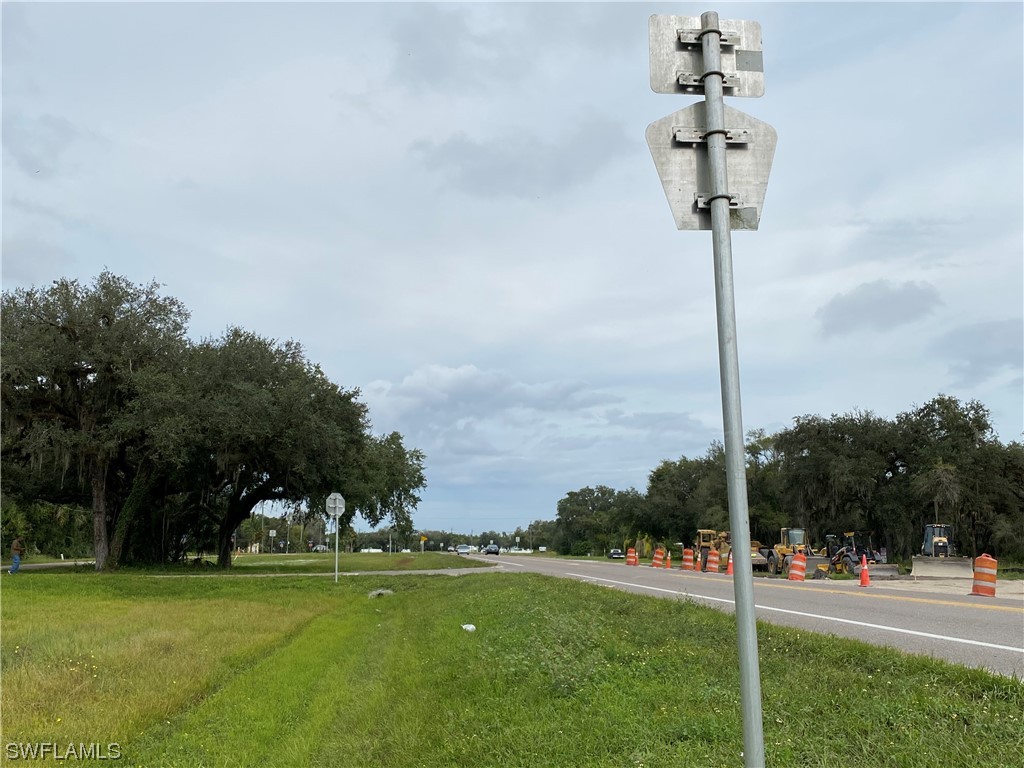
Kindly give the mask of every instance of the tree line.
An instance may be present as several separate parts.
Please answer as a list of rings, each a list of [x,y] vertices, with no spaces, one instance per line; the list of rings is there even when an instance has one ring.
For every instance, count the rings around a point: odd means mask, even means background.
[[[412,531],[412,513],[426,484],[423,452],[405,446],[401,434],[375,435],[358,389],[345,389],[332,382],[295,341],[277,341],[233,326],[217,337],[193,342],[186,335],[189,312],[178,299],[162,295],[156,281],[140,286],[105,270],[90,285],[63,278],[46,287],[4,291],[2,304],[0,392],[3,534],[46,537],[48,548],[82,549],[87,535],[99,571],[128,563],[167,563],[181,560],[190,551],[216,552],[219,566],[230,566],[233,533],[264,501],[284,505],[296,516],[318,517],[330,492],[340,491],[347,501],[343,528],[359,513],[374,526],[386,520],[401,530]]]
[[[747,434],[746,467],[751,537],[769,545],[777,541],[781,527],[806,527],[815,543],[823,541],[826,534],[857,530],[874,531],[877,546],[885,546],[891,559],[904,560],[919,552],[925,524],[936,522],[954,525],[954,542],[959,554],[975,556],[983,552],[1024,563],[1024,447],[1020,442],[1001,443],[992,429],[990,413],[979,401],[964,402],[942,394],[889,420],[864,411],[828,416],[807,415],[795,418],[791,426],[772,435],[760,430]],[[697,529],[729,530],[729,520],[724,449],[714,442],[703,456],[663,461],[649,473],[645,494],[632,488],[622,491],[602,485],[571,491],[558,502],[556,520],[537,524],[551,526],[556,548],[565,553],[583,554],[646,542],[692,542]]]

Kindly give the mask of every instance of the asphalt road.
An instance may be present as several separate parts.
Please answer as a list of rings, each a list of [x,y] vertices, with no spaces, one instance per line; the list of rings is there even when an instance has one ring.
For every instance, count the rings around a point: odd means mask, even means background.
[[[860,587],[858,580],[789,582],[781,579],[754,577],[754,596],[757,619],[824,634],[851,638],[912,653],[928,655],[962,665],[981,668],[1024,679],[1024,581],[999,582],[996,599],[970,595],[971,580],[899,581],[874,581],[870,587]],[[573,578],[637,593],[676,599],[690,599],[731,613],[734,608],[732,576],[627,566],[620,561],[579,561],[518,556],[480,557],[507,571],[541,573],[558,577]]]

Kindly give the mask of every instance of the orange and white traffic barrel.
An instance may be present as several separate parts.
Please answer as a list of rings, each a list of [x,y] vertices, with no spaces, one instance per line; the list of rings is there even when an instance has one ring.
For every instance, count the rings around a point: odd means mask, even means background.
[[[788,580],[801,581],[805,581],[806,563],[807,559],[805,554],[801,553],[796,553],[791,560],[789,566]]]
[[[986,554],[983,554],[974,560],[974,573],[972,595],[996,597],[997,568],[997,560]]]
[[[717,550],[711,549],[708,554],[706,566],[706,571],[712,573],[719,573],[719,553]]]
[[[657,548],[654,554],[653,560],[651,565],[655,568],[659,568],[663,567],[664,555],[664,550]]]
[[[694,569],[693,549],[684,549],[681,569],[685,571],[693,571]]]
[[[626,565],[638,565],[638,560],[635,548],[629,548],[627,551]]]

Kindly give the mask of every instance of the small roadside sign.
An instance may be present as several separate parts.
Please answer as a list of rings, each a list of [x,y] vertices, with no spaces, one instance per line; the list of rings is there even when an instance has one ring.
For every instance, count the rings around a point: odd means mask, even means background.
[[[340,493],[334,492],[327,497],[326,504],[326,509],[329,516],[336,519],[343,515],[345,510],[345,500]]]

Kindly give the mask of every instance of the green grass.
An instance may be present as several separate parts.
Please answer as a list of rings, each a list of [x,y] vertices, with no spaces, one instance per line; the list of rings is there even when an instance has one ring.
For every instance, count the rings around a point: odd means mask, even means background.
[[[338,556],[338,572],[350,573],[355,572],[455,569],[488,567],[493,564],[449,553],[433,552],[417,553],[343,553]],[[239,573],[279,573],[294,572],[317,573],[334,573],[335,557],[333,553],[300,553],[289,555],[239,555],[233,559],[233,569]]]
[[[117,742],[128,766],[350,766],[447,768],[451,766],[742,766],[735,623],[732,616],[686,602],[656,599],[538,575],[479,572],[461,576],[387,575],[350,576],[337,583],[323,577],[167,579],[144,574],[50,573],[3,581],[2,702],[4,742]],[[765,742],[770,766],[785,766],[1017,766],[1024,746],[1024,683],[864,644],[761,624],[759,630]],[[379,588],[394,594],[369,598]]]

